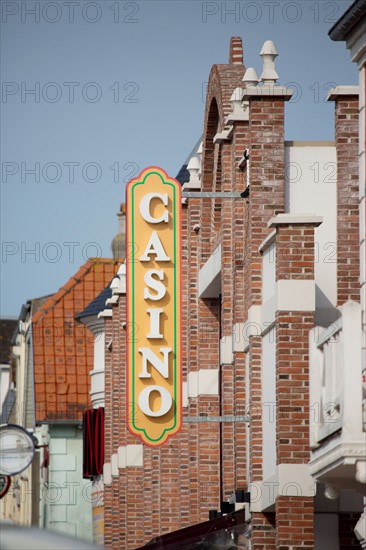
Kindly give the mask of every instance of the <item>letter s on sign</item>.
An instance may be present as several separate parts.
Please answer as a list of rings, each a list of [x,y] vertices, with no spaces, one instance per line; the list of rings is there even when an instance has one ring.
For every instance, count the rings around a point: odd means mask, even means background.
[[[144,298],[145,300],[149,299],[153,301],[157,301],[161,299],[165,296],[166,292],[166,288],[164,284],[160,281],[164,280],[164,270],[150,270],[145,273],[144,277],[144,281],[147,286],[157,292],[156,296],[151,293],[148,288],[144,288]],[[156,275],[160,280],[156,280],[152,275]]]

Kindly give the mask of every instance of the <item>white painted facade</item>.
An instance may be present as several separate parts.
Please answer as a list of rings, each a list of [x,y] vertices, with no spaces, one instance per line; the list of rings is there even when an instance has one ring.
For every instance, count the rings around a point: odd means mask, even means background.
[[[101,406],[104,407],[105,393],[105,340],[104,319],[87,318],[83,318],[83,322],[94,335],[94,367],[90,372],[90,394],[92,403],[94,408]]]
[[[31,433],[36,431],[33,425],[27,425],[26,410],[26,383],[28,375],[27,371],[29,346],[28,345],[31,323],[29,309],[23,319],[19,321],[15,343],[12,350],[16,367],[15,394],[15,402],[10,412],[9,423],[15,424],[26,427]],[[19,474],[12,477],[12,484],[10,489],[6,496],[0,500],[0,519],[9,519],[20,525],[29,526],[32,524],[32,510],[33,504],[31,496],[34,485],[33,474],[35,473],[31,464],[28,468]]]
[[[44,494],[41,504],[41,516],[42,524],[45,528],[54,530],[70,536],[85,540],[92,541],[92,485],[91,481],[83,479],[82,462],[82,448],[83,442],[81,425],[63,425],[59,426],[49,426],[48,432],[49,436],[50,463],[48,477],[48,489]]]
[[[8,422],[22,426],[35,436],[41,448],[36,449],[32,464],[25,470],[12,478],[12,485],[6,496],[0,500],[0,518],[10,520],[19,525],[41,527],[67,534],[88,541],[92,541],[91,482],[83,479],[83,450],[82,423],[61,422],[56,425],[43,424],[35,426],[33,375],[32,325],[32,309],[31,304],[23,318],[19,323],[13,353],[16,364],[16,399]],[[49,447],[50,459],[48,468],[42,466],[45,456],[45,445]]]
[[[352,495],[360,500],[364,494],[363,512],[355,528],[355,533],[362,548],[366,549],[366,372],[366,217],[365,213],[366,203],[365,194],[366,186],[365,145],[366,119],[365,108],[366,82],[366,16],[365,3],[360,0],[356,0],[329,32],[331,40],[344,41],[359,72],[359,204],[360,230],[359,234],[360,254],[360,303],[348,302],[340,308],[340,316],[327,331],[314,330],[310,336],[311,399],[318,407],[316,417],[312,416],[311,437],[312,450],[311,472],[315,480],[326,482],[325,495],[342,498],[342,489],[355,489]],[[330,101],[336,95],[348,93],[350,86],[338,86],[329,96]],[[363,506],[359,501],[360,512]],[[332,527],[329,522],[328,529]]]
[[[286,211],[295,214],[310,212],[323,218],[322,224],[315,229],[315,270],[316,292],[316,323],[321,324],[326,324],[334,320],[334,308],[336,304],[337,282],[336,265],[337,243],[336,209],[337,191],[337,171],[335,142],[288,142],[285,152],[287,170],[286,193]]]
[[[262,343],[263,364],[262,375],[262,400],[263,436],[263,479],[268,479],[276,474],[276,381],[276,348],[275,344],[276,340],[275,326],[263,336]]]
[[[2,409],[3,403],[9,387],[10,377],[10,365],[6,363],[2,364],[0,364],[0,412]]]

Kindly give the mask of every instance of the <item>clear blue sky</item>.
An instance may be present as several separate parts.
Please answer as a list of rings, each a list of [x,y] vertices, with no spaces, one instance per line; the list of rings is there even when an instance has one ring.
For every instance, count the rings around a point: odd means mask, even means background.
[[[264,40],[273,39],[279,53],[275,64],[282,84],[294,83],[295,97],[286,107],[286,140],[333,140],[333,105],[323,101],[331,84],[357,84],[357,70],[344,43],[331,42],[327,32],[352,1],[244,1],[240,2],[160,1],[151,0],[126,2],[116,0],[88,1],[8,1],[2,0],[1,67],[2,89],[1,114],[1,241],[1,316],[17,316],[25,300],[57,291],[90,255],[111,256],[110,243],[118,228],[116,214],[124,196],[125,180],[148,165],[159,165],[174,176],[202,132],[205,87],[212,64],[227,63],[230,36],[241,35],[244,45],[244,63],[261,73],[262,63],[259,53]]]

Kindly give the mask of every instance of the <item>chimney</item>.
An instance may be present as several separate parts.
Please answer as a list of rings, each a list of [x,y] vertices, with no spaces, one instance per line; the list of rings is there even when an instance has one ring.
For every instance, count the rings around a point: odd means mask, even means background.
[[[243,50],[242,41],[241,37],[231,37],[230,42],[230,52],[229,63],[232,64],[243,64]]]

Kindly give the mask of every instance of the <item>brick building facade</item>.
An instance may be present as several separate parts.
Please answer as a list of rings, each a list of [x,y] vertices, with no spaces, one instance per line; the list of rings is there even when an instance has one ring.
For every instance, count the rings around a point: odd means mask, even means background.
[[[315,414],[325,415],[309,397],[309,333],[316,326],[330,326],[339,318],[339,305],[359,302],[359,252],[353,233],[358,231],[357,185],[358,95],[357,87],[340,87],[330,99],[336,101],[336,142],[286,142],[284,136],[285,102],[291,99],[291,90],[275,84],[278,78],[274,63],[277,53],[274,44],[268,40],[262,48],[263,68],[260,85],[254,69],[244,68],[241,38],[231,38],[229,64],[214,66],[209,77],[202,143],[187,166],[190,176],[182,188],[191,196],[182,200],[183,392],[183,425],[180,433],[158,449],[145,446],[128,432],[125,416],[133,411],[126,397],[126,300],[125,265],[121,268],[112,285],[112,297],[98,318],[104,319],[105,405],[104,543],[107,548],[134,549],[161,535],[203,522],[218,515],[243,508],[245,520],[234,536],[221,541],[224,548],[347,550],[358,546],[353,530],[362,510],[361,484],[339,492],[336,502],[325,499],[323,486],[312,478],[309,471],[311,448],[310,423]],[[203,199],[202,192],[224,193]],[[185,548],[183,542],[170,548]],[[129,242],[125,254],[129,262]]]

